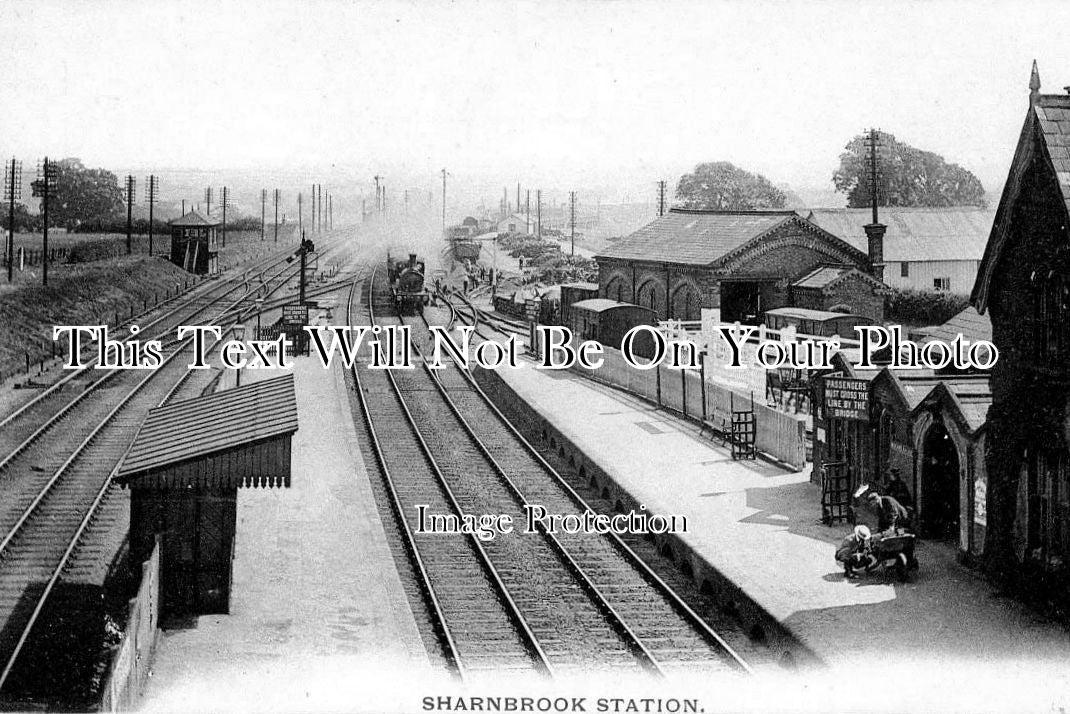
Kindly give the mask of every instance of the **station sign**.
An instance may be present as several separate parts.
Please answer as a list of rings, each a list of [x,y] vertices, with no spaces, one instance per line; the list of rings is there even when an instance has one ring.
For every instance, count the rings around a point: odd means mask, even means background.
[[[306,304],[288,304],[282,306],[282,313],[283,323],[286,325],[304,326],[308,324],[309,316],[309,306]]]
[[[831,418],[869,422],[868,385],[867,380],[829,377],[824,380],[824,407],[827,418]]]

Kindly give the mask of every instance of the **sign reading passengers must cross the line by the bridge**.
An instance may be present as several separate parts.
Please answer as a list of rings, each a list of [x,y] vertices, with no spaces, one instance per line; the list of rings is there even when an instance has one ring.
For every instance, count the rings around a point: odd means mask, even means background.
[[[825,380],[824,397],[824,403],[827,417],[860,421],[868,421],[868,384],[864,379],[830,378]]]

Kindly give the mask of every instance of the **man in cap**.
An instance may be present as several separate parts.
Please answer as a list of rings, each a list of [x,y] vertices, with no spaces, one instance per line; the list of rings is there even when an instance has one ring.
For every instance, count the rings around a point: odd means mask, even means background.
[[[867,496],[869,504],[878,516],[878,528],[882,536],[897,535],[901,532],[913,533],[913,528],[910,513],[898,500],[891,496],[883,496],[874,490]],[[913,569],[919,567],[914,552],[913,538],[903,552],[907,556],[909,567]]]
[[[855,569],[865,569],[868,573],[876,564],[876,558],[867,552],[867,545],[872,533],[866,525],[857,525],[844,539],[835,554],[835,559],[843,565],[845,578],[853,578]]]

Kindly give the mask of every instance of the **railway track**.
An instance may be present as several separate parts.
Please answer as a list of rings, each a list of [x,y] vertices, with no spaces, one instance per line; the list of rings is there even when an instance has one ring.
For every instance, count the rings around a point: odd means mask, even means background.
[[[62,410],[71,408],[76,396],[103,387],[123,370],[99,370],[95,368],[97,361],[94,356],[84,368],[73,370],[0,421],[0,473],[4,470],[8,460],[22,448],[25,442],[51,423]],[[165,308],[164,312],[141,326],[137,336],[114,336],[123,345],[131,340],[163,339],[166,345],[173,345],[172,333],[179,325],[191,323],[221,301],[231,298],[228,307],[208,320],[218,319],[245,306],[249,296],[261,290],[259,284],[253,290],[243,290],[250,282],[246,277],[235,276],[217,285],[212,285]],[[280,268],[266,277],[266,291],[277,291],[288,269],[284,256],[275,255],[257,265],[253,270],[262,274]],[[96,351],[92,345],[86,352],[90,354]]]
[[[49,597],[111,489],[111,479],[149,409],[176,399],[195,395],[197,378],[187,368],[193,340],[167,340],[163,365],[153,370],[114,370],[85,384],[81,391],[61,386],[45,399],[25,406],[3,422],[5,454],[0,461],[0,488],[5,496],[0,502],[0,635],[0,693],[4,693],[23,651],[32,645],[32,635]],[[171,311],[172,328],[205,313],[210,316],[201,322],[221,325],[224,338],[235,324],[252,310],[245,302],[252,293],[265,291],[268,298],[295,277],[296,266],[286,265],[284,256],[275,258],[264,270],[284,265],[266,277],[263,289],[246,290],[247,277]],[[213,340],[209,349],[214,350],[223,340]]]
[[[543,653],[548,672],[570,674],[604,669],[645,670],[657,673],[735,669],[749,671],[746,663],[621,542],[601,535],[552,534],[543,529],[538,534],[508,533],[479,544],[485,572],[497,573],[494,579],[516,610],[511,619],[521,621]],[[392,419],[386,422],[392,436],[405,431],[415,435],[407,458],[432,462],[438,479],[403,484],[393,510],[407,522],[412,553],[460,539],[456,536],[414,537],[411,526],[417,503],[435,489],[448,494],[448,504],[436,504],[429,512],[456,514],[509,513],[519,532],[524,526],[523,506],[540,503],[553,513],[583,513],[579,499],[522,438],[455,366],[441,375],[420,366],[413,372],[384,373],[391,384],[394,407],[407,413],[405,423]],[[427,591],[450,590],[449,574],[425,573]],[[465,632],[465,621],[441,612],[440,631]],[[400,457],[392,480],[413,467]],[[365,414],[376,414],[390,407],[385,397]],[[467,654],[457,651],[456,658],[463,663]],[[439,606],[449,604],[446,597],[438,597]]]

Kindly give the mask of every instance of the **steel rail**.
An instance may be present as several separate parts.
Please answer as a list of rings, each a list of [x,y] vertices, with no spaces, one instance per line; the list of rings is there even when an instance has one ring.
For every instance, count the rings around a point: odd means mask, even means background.
[[[494,586],[508,616],[512,621],[533,658],[537,669],[550,676],[554,675],[554,669],[540,643],[524,617],[482,544],[475,534],[470,533],[466,535],[477,555],[480,566]],[[446,497],[451,507],[458,516],[462,516],[464,512],[446,481],[442,472],[403,397],[400,389],[390,370],[384,370],[400,408],[412,430],[413,435],[418,442],[436,480]],[[384,462],[383,472],[390,486],[391,493],[397,498],[397,490],[391,475]],[[376,324],[372,297],[368,304],[369,323]],[[372,274],[370,295],[374,296],[377,268]],[[408,532],[407,523],[402,512],[400,516]],[[413,539],[413,548],[417,547]],[[400,498],[397,505],[400,509]]]
[[[645,561],[615,533],[609,532],[607,536],[618,551],[634,568],[663,595],[682,617],[686,618],[711,645],[724,651],[733,665],[747,674],[753,674],[753,670],[735,650],[659,576],[655,573]],[[595,512],[587,502],[520,432],[501,411],[470,374],[451,361],[455,369],[499,420],[526,448],[528,452],[552,478],[578,509]]]
[[[2,691],[46,604],[48,598],[57,584],[79,544],[83,535],[113,484],[114,479],[134,444],[138,435],[143,427],[143,422],[104,481],[69,541],[59,562],[54,569],[15,645],[0,675],[0,691]],[[157,406],[162,406],[168,403],[177,390],[190,378],[191,373],[187,369],[168,390]],[[151,373],[136,387],[139,389],[152,378]],[[221,339],[214,342],[208,351],[214,350],[222,343]],[[109,415],[109,419],[120,409],[121,405]],[[9,539],[5,539],[0,551],[5,547]],[[66,468],[73,458],[61,467]],[[124,402],[133,396],[133,391]]]
[[[571,555],[556,536],[540,525],[539,530],[583,589],[587,592],[595,605],[607,619],[610,625],[625,642],[628,647],[644,666],[660,676],[665,675],[655,658],[589,575]],[[424,369],[442,397],[479,451],[491,466],[501,482],[512,495],[518,506],[530,505],[523,494],[485,444],[474,431],[458,406],[450,396],[437,374],[430,367],[426,357],[417,345],[413,343],[413,348],[419,358]],[[421,316],[427,325],[426,317]]]
[[[446,622],[446,618],[422,558],[419,553],[412,530],[404,516],[404,511],[390,475],[386,460],[363,391],[357,367],[355,362],[351,368],[359,404],[371,437],[370,443],[380,469],[383,473],[392,510],[399,525],[404,547],[410,558],[417,576],[417,585],[424,597],[446,658],[460,680],[464,681],[466,674],[465,665],[461,662],[453,635]],[[353,282],[347,304],[347,316],[351,323],[353,319],[353,303],[354,295],[362,282],[359,278]]]
[[[248,277],[242,276],[241,282],[234,285],[229,284],[237,281],[239,276],[235,275],[228,278],[224,285],[209,285],[207,289],[200,291],[196,290],[205,286],[204,282],[190,290],[172,297],[171,302],[185,297],[183,302],[142,327],[138,339],[145,339],[140,335],[153,327],[184,309],[191,307],[196,300],[208,297],[210,293],[229,285],[229,289],[209,302],[209,306],[249,282]],[[97,361],[94,357],[84,367],[75,369],[11,413],[0,421],[0,429],[6,426],[23,413],[43,400],[72,380],[80,376],[89,369],[93,368]],[[282,261],[284,257],[273,255],[261,262],[268,263],[261,271],[265,271]],[[124,344],[135,337],[130,336],[118,341]],[[191,314],[195,315],[208,308],[203,306]]]

